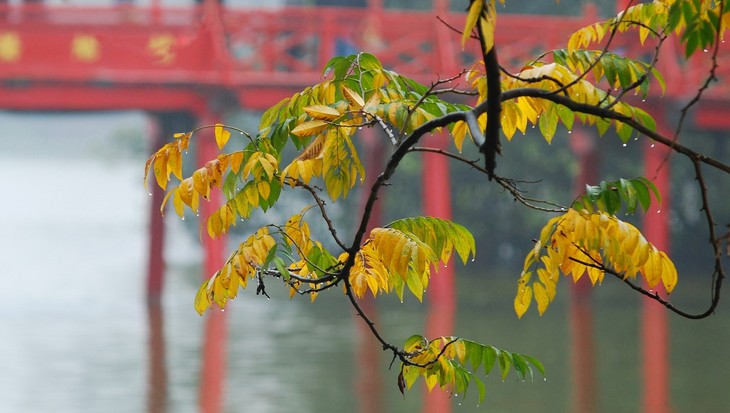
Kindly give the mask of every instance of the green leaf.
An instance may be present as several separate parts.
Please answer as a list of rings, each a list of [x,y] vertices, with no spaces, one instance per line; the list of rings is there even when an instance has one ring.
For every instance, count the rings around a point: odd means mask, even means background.
[[[632,182],[628,180],[621,178],[619,181],[619,193],[627,205],[627,213],[631,213],[635,212],[638,201],[636,190]]]
[[[261,266],[264,267],[268,267],[268,266],[277,254],[277,248],[278,244],[274,244],[272,248],[269,250],[267,255],[264,261]]]
[[[604,205],[601,209],[610,214],[614,215],[617,213],[621,206],[619,195],[616,191],[616,187],[612,182],[610,186],[606,181],[600,183],[601,196],[598,202],[599,205]]]
[[[420,275],[413,271],[409,271],[406,281],[407,286],[417,299],[422,302],[423,300],[423,296],[425,288],[421,279]]]
[[[648,179],[644,177],[639,177],[635,179],[642,183],[649,189],[653,192],[656,199],[658,203],[662,203],[662,198],[658,188],[657,188],[653,182]]]
[[[575,116],[574,112],[566,107],[561,105],[557,105],[557,112],[560,119],[565,126],[568,130],[572,130],[574,122]]]
[[[550,105],[548,109],[542,113],[539,119],[539,128],[541,133],[549,144],[552,140],[556,131],[558,120],[558,115],[555,109],[555,105]]]
[[[229,200],[235,197],[236,191],[236,186],[238,182],[238,175],[232,172],[227,173],[227,174],[222,187],[222,191],[227,200]]]
[[[497,359],[498,359],[499,368],[501,373],[501,380],[504,381],[509,373],[511,364],[510,359],[511,361],[510,353],[505,351],[499,351]]]
[[[363,53],[358,54],[358,60],[361,68],[367,70],[381,70],[382,66],[381,62],[372,54],[363,52]]]
[[[518,378],[524,381],[527,377],[528,372],[532,381],[533,378],[533,374],[532,370],[525,360],[521,355],[514,353],[511,354],[512,359],[512,363],[518,375]]]
[[[284,261],[281,257],[277,256],[275,256],[272,261],[276,269],[277,269],[287,283],[289,281],[291,276]]]
[[[456,249],[457,253],[465,264],[470,255],[474,258],[476,250],[474,237],[465,227],[450,221],[432,217],[413,217],[397,220],[389,223],[386,227],[395,229],[412,234],[419,240],[427,245],[434,251],[437,256],[441,257],[445,255],[450,255],[452,250]]]
[[[537,368],[543,377],[545,377],[545,370],[543,365],[540,361],[533,357],[528,355],[523,355],[521,356],[525,359],[536,368]]]
[[[482,350],[483,354],[483,364],[485,372],[487,375],[493,370],[497,357],[498,357],[496,348],[489,346],[484,346]]]

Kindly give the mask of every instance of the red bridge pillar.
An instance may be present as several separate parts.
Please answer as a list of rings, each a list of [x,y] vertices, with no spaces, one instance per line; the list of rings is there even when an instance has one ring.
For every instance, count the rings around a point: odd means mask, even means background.
[[[668,387],[669,377],[669,335],[667,310],[656,302],[642,296],[642,311],[641,318],[643,373],[643,400],[642,413],[666,413],[670,412]],[[644,218],[642,231],[646,238],[660,250],[669,251],[670,243],[668,219],[670,211],[669,161],[670,149],[662,145],[655,145],[652,141],[647,139],[644,146],[645,150],[645,176],[654,182],[662,195],[662,203],[646,213]],[[661,112],[651,113],[655,117],[658,129],[666,128],[666,120]],[[655,289],[657,293],[665,296],[666,292],[660,282]]]
[[[160,208],[164,195],[164,191],[158,187],[153,176],[148,178],[148,187],[152,196],[150,205],[149,244],[149,250],[147,273],[147,282],[146,289],[148,303],[160,304],[164,281],[164,273],[165,269],[163,252],[164,242],[164,226]],[[174,133],[192,129],[193,121],[192,117],[182,112],[166,112],[164,113],[155,113],[150,116],[153,121],[152,128],[152,136],[151,149],[156,150],[161,147],[172,137]]]
[[[427,297],[430,302],[426,322],[426,334],[429,339],[440,336],[454,335],[454,319],[456,310],[455,281],[452,261],[446,266],[441,266],[438,273],[433,273],[429,284]],[[424,215],[447,219],[452,219],[450,180],[448,158],[438,154],[425,152],[423,156],[423,199]],[[445,392],[435,390],[425,395],[423,413],[446,413],[451,412],[450,395]],[[434,134],[434,137],[425,141],[426,146],[442,149],[446,149],[450,140],[447,133]]]
[[[571,411],[577,413],[597,411],[597,396],[598,388],[597,383],[596,360],[593,325],[592,286],[588,277],[584,275],[577,283],[570,283],[570,298],[569,307],[571,342],[569,349],[572,374],[572,398]],[[585,184],[596,184],[599,180],[599,173],[600,158],[596,150],[595,136],[589,136],[585,129],[579,128],[574,128],[570,141],[571,148],[578,158],[579,162],[579,172],[575,182],[575,194],[582,194],[585,190]]]
[[[203,348],[199,395],[199,409],[201,413],[218,413],[223,411],[224,401],[227,329],[225,313],[213,304],[206,314],[203,342]],[[223,194],[217,190],[212,190],[209,202],[203,201],[200,206],[201,234],[204,251],[203,274],[204,279],[211,277],[225,262],[226,238],[225,234],[216,239],[210,238],[207,233],[205,219],[223,203]],[[198,147],[198,165],[202,165],[206,162],[216,158],[219,153],[212,128],[199,131],[196,140]],[[201,119],[201,125],[213,125],[221,121],[221,116],[216,114],[209,114]]]

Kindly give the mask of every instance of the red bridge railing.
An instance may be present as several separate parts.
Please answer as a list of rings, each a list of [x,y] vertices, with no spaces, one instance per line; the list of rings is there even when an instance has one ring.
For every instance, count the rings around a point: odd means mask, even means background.
[[[424,82],[434,81],[434,73],[443,77],[451,76],[476,60],[476,53],[461,50],[460,36],[437,19],[434,11],[405,11],[377,8],[322,8],[288,7],[277,9],[222,9],[215,1],[184,8],[144,8],[128,5],[101,8],[53,7],[38,4],[0,5],[0,81],[4,92],[0,96],[0,107],[20,109],[63,109],[98,108],[92,103],[107,98],[101,108],[129,107],[160,109],[166,105],[197,106],[221,89],[230,92],[246,107],[262,108],[302,87],[319,81],[322,66],[334,55],[365,51],[376,54],[385,66]],[[540,51],[563,47],[569,34],[598,18],[589,11],[580,17],[509,15],[500,16],[498,34],[501,63],[512,70],[517,70]],[[701,56],[684,66],[667,57],[660,60],[660,69],[667,79],[669,97],[680,98],[693,94],[705,76],[708,63]],[[615,50],[645,53],[634,37],[617,39]],[[463,24],[464,14],[439,11],[440,18],[458,28]],[[729,91],[727,86],[710,91],[713,97],[724,101]],[[720,79],[726,79],[727,66],[728,54],[722,53]]]

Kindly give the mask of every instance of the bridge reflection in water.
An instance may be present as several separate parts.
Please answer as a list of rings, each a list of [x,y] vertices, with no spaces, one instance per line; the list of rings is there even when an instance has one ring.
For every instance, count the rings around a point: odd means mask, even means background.
[[[37,116],[0,113],[0,172],[4,193],[13,194],[10,202],[0,203],[1,249],[4,287],[0,289],[0,412],[182,412],[211,411],[199,408],[204,324],[191,307],[202,269],[198,240],[175,219],[168,219],[167,280],[162,306],[147,306],[142,298],[145,284],[145,217],[138,212],[150,200],[140,185],[143,152],[125,156],[116,139],[102,136],[120,124],[144,129],[144,116],[57,116],[51,122]],[[221,406],[223,411],[294,412],[358,410],[380,394],[380,411],[420,411],[418,390],[401,397],[395,385],[396,372],[388,369],[389,359],[375,346],[360,345],[354,319],[338,293],[311,306],[306,300],[288,301],[286,292],[270,286],[271,302],[246,291],[228,309],[227,374],[216,397],[205,406]],[[518,408],[524,411],[569,411],[574,396],[569,359],[576,350],[568,341],[566,282],[553,308],[540,319],[533,314],[518,322],[510,309],[514,279],[458,277],[459,299],[456,333],[540,357],[549,369],[548,382],[520,383],[488,379],[487,402],[477,410],[473,393],[463,402],[452,400],[454,411],[501,411]],[[593,297],[596,391],[591,394],[596,411],[636,411],[640,400],[639,301],[618,284],[606,282]],[[723,411],[730,403],[730,396],[723,389],[730,380],[730,370],[719,368],[730,343],[729,312],[722,306],[715,318],[697,323],[671,318],[672,368],[671,372],[672,406],[678,411]],[[410,300],[403,304],[381,299],[379,322],[386,336],[401,342],[409,334],[423,331],[423,308]],[[699,307],[705,304],[706,284],[686,277],[678,293],[682,306]],[[373,351],[380,361],[369,366],[378,378],[355,382],[363,366],[356,363],[358,348]],[[92,139],[79,131],[103,131]]]

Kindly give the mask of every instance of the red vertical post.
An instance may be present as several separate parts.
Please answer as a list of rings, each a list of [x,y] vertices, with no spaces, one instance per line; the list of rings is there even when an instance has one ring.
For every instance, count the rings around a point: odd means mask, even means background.
[[[595,347],[593,329],[592,298],[592,288],[589,278],[584,275],[578,282],[570,284],[570,299],[569,306],[571,341],[569,349],[572,374],[572,400],[571,411],[577,413],[597,411],[596,397],[598,390],[595,365]],[[594,184],[598,182],[599,178],[598,168],[600,160],[595,147],[595,143],[591,136],[587,136],[586,131],[580,128],[575,128],[570,139],[571,148],[579,160],[579,172],[575,182],[575,194],[584,193],[585,184]]]
[[[456,310],[455,285],[453,267],[449,262],[449,266],[440,266],[438,273],[433,273],[429,284],[427,296],[430,303],[426,320],[426,334],[429,339],[440,336],[452,335],[454,330],[454,318]],[[450,184],[448,159],[444,156],[434,153],[423,153],[423,169],[422,174],[424,215],[448,219],[452,218]],[[446,413],[451,412],[451,405],[448,393],[441,391],[433,391],[425,395],[423,413]],[[447,149],[449,140],[447,134],[441,132],[426,140],[426,145],[440,149]]]
[[[356,322],[358,339],[357,344],[357,374],[355,387],[358,398],[359,413],[378,413],[383,411],[382,388],[382,381],[380,365],[380,348],[379,343],[366,324],[359,318]],[[366,179],[361,196],[361,202],[360,211],[362,212],[373,184],[382,170],[385,150],[382,137],[377,134],[374,128],[364,128],[360,133],[363,144],[363,155]],[[378,323],[377,310],[373,297],[368,292],[360,302],[360,306],[374,323]],[[379,200],[372,208],[368,230],[382,225],[382,192]]]
[[[668,380],[669,376],[669,335],[666,309],[654,301],[644,298],[642,302],[641,322],[643,373],[643,397],[642,413],[666,413],[670,412],[669,405]],[[651,141],[647,139],[645,145],[645,176],[654,182],[662,195],[662,203],[646,213],[644,218],[642,231],[647,240],[663,251],[668,251],[670,247],[668,222],[670,207],[670,189],[669,182],[670,172],[668,158],[672,150],[662,145],[656,145]],[[662,114],[654,113],[659,131],[666,124]],[[664,287],[660,283],[656,288],[658,294],[665,294]]]
[[[166,365],[166,349],[164,331],[164,320],[162,308],[159,302],[148,304],[147,309],[149,331],[148,344],[148,368],[147,413],[163,413],[167,412],[168,379]]]
[[[200,382],[199,405],[201,413],[218,413],[223,411],[224,398],[227,330],[224,313],[213,305],[206,315],[203,341],[202,367]],[[204,278],[209,278],[224,264],[225,258],[226,237],[224,235],[217,239],[208,238],[207,232],[204,228],[201,232],[204,251],[204,261],[203,266]],[[200,164],[216,158],[219,153],[214,138],[212,128],[198,133],[198,159]],[[217,190],[212,190],[209,202],[202,201],[200,209],[201,223],[204,227],[206,218],[222,204],[222,194]],[[203,119],[203,124],[208,125],[215,124],[219,118],[212,116],[208,116]]]
[[[147,283],[146,290],[148,303],[154,303],[159,304],[162,292],[164,272],[163,243],[164,245],[164,226],[160,208],[164,196],[164,192],[156,183],[154,176],[148,176],[148,187],[151,192],[149,235],[149,239],[147,277]],[[152,128],[152,150],[155,151],[164,145],[166,138],[167,129],[162,116],[156,116]]]

